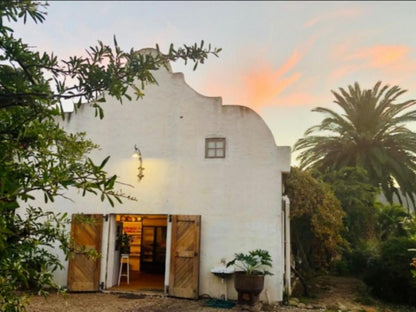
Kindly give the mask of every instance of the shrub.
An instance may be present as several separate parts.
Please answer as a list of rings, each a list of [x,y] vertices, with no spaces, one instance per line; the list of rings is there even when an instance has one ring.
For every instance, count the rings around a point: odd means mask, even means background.
[[[332,262],[330,266],[330,272],[337,275],[344,276],[349,275],[350,273],[350,267],[348,262],[344,259],[340,259]]]
[[[376,256],[377,258],[379,253],[378,250],[379,242],[375,240],[370,240],[366,241],[362,241],[356,244],[353,249],[344,249],[341,259],[336,260],[331,263],[330,269],[331,273],[343,276],[347,275],[362,276],[366,271],[369,262],[371,262]]]
[[[409,261],[412,257],[412,253],[408,249],[416,246],[416,239],[407,237],[394,237],[380,244],[379,255],[369,260],[367,264],[367,269],[364,275],[364,280],[370,287],[373,294],[385,300],[397,303],[416,305],[416,280],[412,278],[412,275],[410,270]]]
[[[369,264],[374,260],[374,258],[378,257],[378,248],[379,242],[375,241],[360,241],[355,247],[349,254],[345,255],[345,257],[349,265],[349,269],[351,274],[356,275],[361,275],[365,273]]]
[[[415,233],[413,228],[411,227],[413,222],[413,217],[409,215],[403,207],[399,205],[395,204],[391,205],[383,204],[378,203],[377,224],[377,233],[378,237],[382,242],[392,237],[396,237],[407,236]]]
[[[340,203],[328,185],[313,178],[310,172],[301,170],[293,166],[286,182],[286,192],[290,200],[291,206],[291,222],[292,250],[296,263],[296,269],[306,276],[310,274],[314,270],[327,269],[332,261],[341,254],[341,250],[347,246],[347,243],[340,234],[344,231],[343,218],[345,215]]]

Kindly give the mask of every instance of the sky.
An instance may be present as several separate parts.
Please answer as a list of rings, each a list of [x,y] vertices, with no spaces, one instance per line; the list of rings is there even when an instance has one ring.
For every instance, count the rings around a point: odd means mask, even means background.
[[[273,133],[277,145],[293,146],[308,128],[319,123],[323,118],[322,114],[310,111],[319,106],[338,110],[331,92],[358,82],[362,88],[372,88],[377,81],[409,90],[398,99],[404,100],[416,98],[416,2],[408,1],[264,1],[165,1],[50,1],[46,20],[42,25],[30,22],[25,25],[15,25],[15,33],[31,46],[41,51],[53,52],[61,58],[85,53],[85,49],[96,44],[98,40],[111,44],[115,35],[120,46],[126,50],[160,46],[162,52],[167,52],[171,43],[177,46],[203,41],[223,50],[218,57],[212,56],[196,70],[180,61],[172,64],[173,72],[184,72],[186,82],[199,93],[208,96],[221,96],[224,104],[243,105],[252,108],[263,118]],[[296,165],[296,153],[292,157],[292,163]]]

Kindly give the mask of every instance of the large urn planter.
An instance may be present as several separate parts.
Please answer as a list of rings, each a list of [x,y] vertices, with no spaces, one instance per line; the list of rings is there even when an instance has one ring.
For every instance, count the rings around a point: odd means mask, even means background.
[[[235,274],[234,285],[238,295],[238,303],[241,304],[254,305],[259,301],[259,297],[264,287],[264,279],[265,275],[271,275],[271,273],[264,268],[271,267],[271,257],[268,251],[259,249],[248,252],[248,254],[239,253],[235,254],[235,258],[227,263],[227,267],[234,264],[237,268]]]
[[[248,275],[245,271],[239,271],[235,272],[235,276],[234,285],[236,290],[238,294],[238,303],[241,304],[254,305],[259,301],[259,297],[264,287],[264,275],[260,275],[252,274]]]

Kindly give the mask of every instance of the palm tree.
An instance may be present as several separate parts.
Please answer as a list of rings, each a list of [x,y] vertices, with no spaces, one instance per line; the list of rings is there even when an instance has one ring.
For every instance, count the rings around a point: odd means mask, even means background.
[[[327,116],[320,124],[310,128],[305,132],[305,136],[297,141],[294,147],[294,151],[300,151],[298,158],[301,168],[313,168],[323,171],[337,169],[347,166],[357,166],[365,168],[374,186],[380,186],[389,202],[393,202],[393,195],[396,194],[402,204],[402,195],[410,199],[415,207],[416,163],[416,133],[408,129],[404,124],[416,120],[416,110],[404,111],[416,104],[416,100],[410,100],[400,103],[395,103],[398,97],[407,91],[397,86],[390,87],[378,81],[372,89],[362,90],[357,82],[353,85],[348,86],[348,91],[339,87],[339,92],[331,91],[335,97],[335,103],[342,108],[344,114],[339,114],[329,108],[317,107],[311,111],[323,113]]]

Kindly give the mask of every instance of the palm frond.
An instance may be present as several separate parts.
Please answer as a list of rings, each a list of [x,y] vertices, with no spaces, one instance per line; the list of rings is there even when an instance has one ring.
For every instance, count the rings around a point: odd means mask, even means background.
[[[362,166],[369,174],[374,185],[380,185],[389,201],[398,192],[397,184],[401,191],[414,202],[416,186],[416,134],[405,126],[410,122],[416,121],[416,110],[406,111],[416,105],[416,100],[412,99],[397,103],[398,98],[408,91],[396,86],[383,85],[380,80],[370,89],[362,89],[357,81],[345,89],[340,87],[337,91],[330,90],[335,98],[334,103],[343,110],[342,114],[335,112],[332,108],[318,107],[312,111],[326,115],[320,124],[313,126],[306,130],[304,137],[298,140],[294,146],[294,151],[300,151],[298,158],[302,168],[312,168],[320,170],[338,169],[344,166]]]

